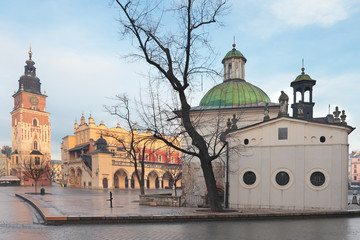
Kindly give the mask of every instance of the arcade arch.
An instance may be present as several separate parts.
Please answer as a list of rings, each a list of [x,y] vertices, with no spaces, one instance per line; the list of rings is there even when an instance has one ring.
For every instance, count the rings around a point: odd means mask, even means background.
[[[75,187],[81,187],[82,180],[81,182],[82,175],[82,172],[80,168],[77,168],[75,174]]]
[[[124,169],[120,169],[116,171],[114,175],[114,188],[117,188],[124,189],[128,188],[128,174],[126,170]]]
[[[159,177],[158,173],[154,170],[150,172],[147,177],[147,188],[152,189],[158,189],[159,187]]]
[[[74,168],[71,168],[69,171],[69,186],[74,186],[75,184],[75,172]]]

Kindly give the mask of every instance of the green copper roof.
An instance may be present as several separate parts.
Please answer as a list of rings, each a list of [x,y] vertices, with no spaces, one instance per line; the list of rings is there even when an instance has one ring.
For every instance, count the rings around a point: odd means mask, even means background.
[[[200,102],[200,106],[213,107],[233,107],[256,106],[257,103],[264,102],[271,103],[270,99],[264,91],[257,87],[243,80],[235,79],[221,83],[209,90]]]
[[[304,70],[306,69],[302,68],[302,73],[296,77],[296,78],[293,82],[305,80],[314,80],[307,74],[305,74]]]
[[[236,46],[234,43],[233,48],[233,49],[227,53],[222,61],[224,61],[226,59],[236,57],[243,58],[245,61],[246,63],[246,59],[241,52],[235,49],[235,45]]]

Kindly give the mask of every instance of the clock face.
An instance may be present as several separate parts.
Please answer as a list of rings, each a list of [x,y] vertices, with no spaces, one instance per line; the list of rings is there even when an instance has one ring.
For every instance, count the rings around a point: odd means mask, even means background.
[[[30,101],[33,105],[37,105],[38,103],[38,98],[34,96],[32,96],[31,98],[30,96]]]

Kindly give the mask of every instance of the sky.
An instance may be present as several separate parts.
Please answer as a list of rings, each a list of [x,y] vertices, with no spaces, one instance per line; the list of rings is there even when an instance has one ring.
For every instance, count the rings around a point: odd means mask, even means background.
[[[18,89],[18,81],[23,72],[29,49],[31,43],[37,75],[42,83],[41,88],[48,95],[46,111],[50,113],[52,150],[52,159],[61,159],[60,145],[64,136],[73,135],[73,125],[83,115],[87,118],[92,115],[98,125],[102,119],[107,127],[115,127],[118,120],[106,112],[104,106],[116,105],[115,95],[126,93],[132,98],[138,98],[141,90],[147,83],[146,76],[149,70],[147,63],[130,61],[123,57],[136,51],[134,42],[120,37],[119,10],[110,0],[60,0],[20,0],[14,1],[2,0],[0,11],[0,73],[1,77],[0,100],[0,146],[11,145],[11,113],[13,106],[12,94]],[[292,103],[292,90],[289,84],[301,73],[302,61],[304,58],[305,72],[317,81],[313,89],[314,117],[324,117],[337,106],[346,112],[348,125],[359,128],[360,116],[358,94],[360,90],[360,68],[358,63],[360,55],[360,1],[353,0],[229,0],[230,12],[221,19],[225,26],[210,29],[209,37],[216,54],[216,69],[222,69],[221,60],[230,49],[235,37],[236,48],[247,58],[246,69],[246,80],[259,87],[267,93],[272,102],[277,102],[282,89],[288,94]],[[192,94],[192,106],[197,106],[200,100],[210,88],[223,81],[203,78],[203,89],[195,89]],[[360,130],[356,129],[349,135],[350,151],[360,150]]]

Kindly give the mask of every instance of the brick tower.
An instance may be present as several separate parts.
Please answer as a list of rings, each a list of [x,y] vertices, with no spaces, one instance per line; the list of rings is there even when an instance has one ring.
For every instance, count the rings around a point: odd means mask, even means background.
[[[19,81],[19,89],[13,94],[14,102],[14,107],[11,113],[12,119],[12,129],[11,127],[12,141],[11,172],[12,176],[18,176],[21,180],[21,185],[32,185],[33,181],[24,175],[24,162],[30,161],[37,166],[44,165],[42,164],[50,165],[51,155],[51,129],[49,119],[50,113],[46,113],[46,100],[47,96],[41,92],[41,85],[40,80],[36,75],[35,63],[32,59],[31,47],[30,46],[29,58],[26,62],[25,71],[18,81]],[[45,175],[38,180],[38,185],[46,185],[50,184],[49,176]]]

